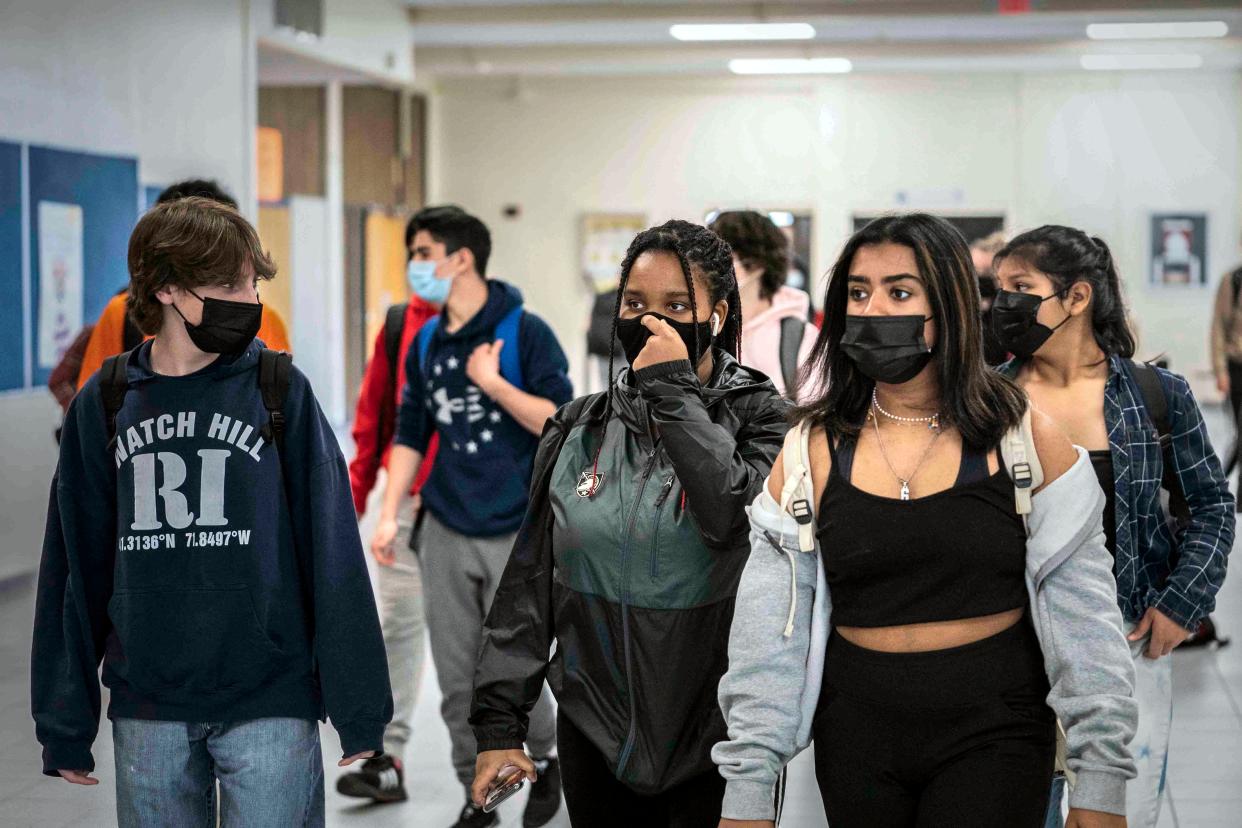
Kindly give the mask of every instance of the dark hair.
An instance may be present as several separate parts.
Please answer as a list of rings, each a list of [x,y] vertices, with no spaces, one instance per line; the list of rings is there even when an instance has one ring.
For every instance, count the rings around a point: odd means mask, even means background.
[[[128,266],[131,277],[126,310],[142,333],[152,335],[158,332],[163,322],[163,306],[155,295],[161,289],[170,285],[191,289],[202,286],[232,284],[251,266],[257,279],[268,280],[276,275],[276,266],[262,248],[256,231],[236,210],[215,200],[199,197],[186,197],[156,205],[141,217],[131,235],[128,251]]]
[[[987,366],[984,360],[978,285],[968,246],[958,230],[942,219],[922,212],[881,217],[869,223],[850,238],[830,272],[824,298],[825,318],[805,372],[818,372],[824,378],[822,395],[795,410],[793,417],[823,424],[830,437],[856,434],[864,422],[874,386],[840,347],[847,321],[848,279],[856,253],[863,247],[888,243],[909,247],[914,253],[938,332],[934,350],[941,396],[940,421],[957,428],[967,446],[989,448],[998,444],[1007,430],[1019,422],[1027,406],[1026,396],[1018,387]]]
[[[1133,357],[1137,343],[1129,321],[1119,275],[1109,248],[1101,238],[1089,236],[1080,229],[1057,225],[1045,225],[1016,237],[997,253],[993,261],[995,269],[1006,258],[1017,259],[1049,277],[1059,294],[1078,282],[1085,282],[1093,289],[1090,307],[1092,330],[1097,344],[1106,355],[1116,355],[1127,359]]]
[[[418,231],[427,231],[435,241],[445,245],[447,254],[451,254],[463,248],[470,250],[474,257],[477,273],[485,277],[491,250],[491,236],[485,224],[456,205],[442,205],[423,209],[414,215],[407,225],[405,236],[407,251]]]
[[[184,198],[191,197],[205,198],[228,206],[237,211],[239,205],[233,197],[213,180],[201,179],[187,179],[170,185],[161,192],[157,200],[157,204],[162,204]]]
[[[762,298],[769,299],[785,284],[789,268],[790,254],[789,241],[769,217],[758,212],[746,210],[721,212],[708,227],[727,242],[738,257],[749,269],[757,266],[762,268],[760,293]]]
[[[625,289],[634,263],[640,255],[649,252],[666,252],[677,256],[685,280],[693,318],[699,320],[692,275],[697,273],[704,283],[712,304],[724,298],[729,306],[728,315],[717,339],[720,348],[736,358],[740,351],[742,324],[739,295],[732,260],[732,251],[725,241],[705,227],[682,220],[671,220],[659,226],[642,231],[631,242],[623,259],[613,316],[609,355],[608,384],[600,440],[595,456],[596,470],[611,416],[615,384],[614,375],[617,329]],[[698,333],[696,329],[695,351],[699,350]]]

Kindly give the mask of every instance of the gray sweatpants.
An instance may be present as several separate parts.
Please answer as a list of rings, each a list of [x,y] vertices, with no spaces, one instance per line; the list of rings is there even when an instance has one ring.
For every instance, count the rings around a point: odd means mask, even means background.
[[[473,782],[477,752],[475,739],[468,723],[477,657],[481,642],[483,625],[517,534],[485,538],[466,537],[446,527],[431,514],[426,514],[417,543],[424,589],[427,627],[430,635],[431,654],[442,694],[441,714],[450,734],[453,764],[460,782],[467,787]],[[555,714],[551,694],[545,683],[539,700],[530,714],[527,745],[531,755],[542,758],[551,755],[555,748]]]

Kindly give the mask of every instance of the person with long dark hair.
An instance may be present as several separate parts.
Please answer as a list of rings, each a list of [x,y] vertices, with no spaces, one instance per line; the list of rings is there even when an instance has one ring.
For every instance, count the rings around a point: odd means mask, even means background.
[[[1227,481],[1208,437],[1200,410],[1185,379],[1161,368],[1135,362],[1136,341],[1128,319],[1117,268],[1105,242],[1074,228],[1050,225],[1021,234],[997,253],[995,263],[1002,288],[992,308],[998,341],[1016,358],[1001,369],[1027,391],[1034,404],[1053,418],[1074,443],[1087,449],[1106,498],[1104,528],[1135,665],[1139,723],[1132,749],[1139,776],[1127,786],[1127,817],[1130,828],[1152,828],[1158,821],[1170,733],[1173,701],[1170,654],[1214,607],[1235,534],[1235,515]],[[1062,780],[1054,785],[1048,825],[1061,825]],[[1172,492],[1172,515],[1162,505],[1162,488]]]
[[[480,805],[502,770],[511,764],[533,779],[536,769],[522,750],[528,715],[546,675],[559,703],[558,747],[568,813],[574,825],[710,828],[719,820],[724,783],[711,761],[710,748],[726,734],[716,699],[718,681],[726,668],[726,643],[736,586],[748,554],[745,507],[762,486],[785,434],[787,407],[769,380],[736,362],[743,322],[729,245],[707,229],[681,220],[642,231],[632,242],[622,264],[614,328],[631,366],[602,393],[583,397],[560,409],[545,428],[536,461],[529,508],[485,625],[471,716],[479,749],[473,796]]]
[[[879,218],[851,237],[833,268],[825,296],[826,321],[812,355],[814,371],[829,381],[820,397],[795,412],[796,425],[750,513],[752,552],[740,583],[729,646],[729,670],[719,686],[730,737],[712,752],[727,783],[721,827],[772,826],[778,778],[786,762],[814,736],[816,776],[832,828],[920,828],[933,826],[1035,828],[1043,823],[1054,764],[1057,716],[1065,724],[1068,766],[1076,775],[1070,823],[1078,828],[1123,828],[1125,781],[1135,773],[1126,746],[1134,730],[1133,674],[1101,527],[1102,499],[1086,453],[1075,449],[1049,418],[1031,410],[1022,391],[983,361],[978,287],[966,242],[950,224],[928,214]]]

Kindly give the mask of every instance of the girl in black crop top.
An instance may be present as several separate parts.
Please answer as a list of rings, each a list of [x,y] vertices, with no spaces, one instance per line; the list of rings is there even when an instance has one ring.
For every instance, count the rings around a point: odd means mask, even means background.
[[[880,218],[853,236],[834,267],[825,296],[825,323],[811,356],[812,371],[830,380],[821,396],[794,414],[823,426],[812,435],[810,465],[819,500],[816,529],[831,600],[831,626],[819,703],[813,725],[817,779],[832,828],[922,828],[926,826],[1033,828],[1043,825],[1054,758],[1055,717],[1044,701],[1049,689],[1041,647],[1027,614],[1026,530],[1015,508],[1014,482],[1002,467],[999,449],[1004,433],[1019,423],[1028,404],[1022,391],[984,364],[977,287],[969,252],[957,231],[938,217],[915,214]],[[1075,463],[1074,447],[1045,419],[1035,416],[1033,432],[1047,483]],[[1077,828],[1123,828],[1124,820],[1112,814],[1075,808],[1070,815]],[[720,828],[742,825],[726,818]]]

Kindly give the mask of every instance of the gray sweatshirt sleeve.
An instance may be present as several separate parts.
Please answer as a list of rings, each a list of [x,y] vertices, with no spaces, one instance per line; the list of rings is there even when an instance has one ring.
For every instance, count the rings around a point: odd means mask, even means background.
[[[1070,796],[1070,807],[1125,814],[1125,782],[1137,774],[1127,746],[1136,731],[1138,710],[1132,697],[1135,671],[1118,604],[1111,557],[1106,548],[1101,519],[1104,498],[1085,452],[1080,449],[1080,459],[1072,468],[1034,497],[1028,552],[1028,585],[1051,688],[1047,701],[1066,730],[1067,766],[1076,777]]]
[[[807,680],[807,659],[811,636],[811,618],[817,571],[815,554],[799,552],[796,521],[782,513],[765,488],[749,509],[751,554],[740,581],[729,642],[729,668],[719,684],[719,701],[728,727],[728,740],[715,745],[711,754],[727,784],[721,816],[734,819],[775,819],[774,787],[781,771],[797,752],[803,693]]]

